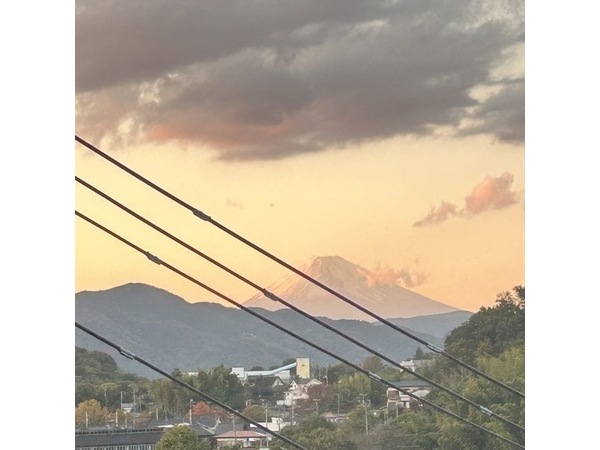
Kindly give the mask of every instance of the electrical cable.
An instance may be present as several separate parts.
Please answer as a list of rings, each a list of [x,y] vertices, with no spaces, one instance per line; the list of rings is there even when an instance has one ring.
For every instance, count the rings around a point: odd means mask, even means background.
[[[76,176],[75,180],[85,187],[155,230],[214,265],[257,290],[270,299],[276,302],[279,302],[312,321],[320,325],[391,364],[420,379],[427,382],[441,390],[445,391],[459,400],[467,403],[481,413],[495,418],[524,432],[524,428],[506,418],[497,414],[493,411],[449,389],[438,383],[423,376],[364,344],[339,330],[323,321],[309,314],[304,311],[265,289],[221,263],[219,262],[140,215],[102,191]]]
[[[524,448],[524,446],[492,431],[480,425],[474,423],[424,398],[419,397],[413,393],[399,387],[377,375],[339,356],[334,353],[319,346],[291,331],[286,329],[278,324],[235,301],[213,288],[200,281],[133,243],[90,218],[76,210],[75,214],[79,217],[117,239],[145,256],[154,263],[165,267],[220,298],[234,305],[257,318],[273,326],[281,331],[322,352],[342,362],[360,372],[363,373],[373,380],[399,391],[408,396],[439,411],[449,415],[466,424],[472,426],[505,442],[520,448]]]
[[[449,359],[462,367],[525,399],[525,394],[453,356],[444,350],[407,331],[350,299],[289,264],[257,245],[221,224],[203,212],[185,202],[100,150],[75,134],[75,140],[87,148],[110,162],[178,204],[191,211],[194,215],[220,229],[231,236],[315,285],[354,307],[398,332],[420,343],[429,349]]]
[[[174,382],[196,394],[206,400],[251,423],[257,427],[277,438],[281,439],[291,445],[301,450],[308,450],[307,448],[282,435],[271,430],[230,407],[224,404],[172,375],[171,375],[124,348],[114,343],[75,321],[75,326],[90,335],[110,346],[117,350],[120,354],[132,360],[134,360],[148,367],[154,371],[168,378]]]

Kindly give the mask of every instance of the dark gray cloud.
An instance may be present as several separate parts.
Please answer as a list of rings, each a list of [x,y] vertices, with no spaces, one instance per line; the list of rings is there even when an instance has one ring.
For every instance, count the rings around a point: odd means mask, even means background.
[[[76,15],[76,52],[77,130],[85,138],[172,140],[191,146],[214,147],[222,159],[273,159],[399,135],[421,135],[430,133],[440,126],[452,126],[458,134],[488,133],[502,140],[518,143],[523,141],[524,98],[518,84],[496,80],[492,71],[506,59],[506,50],[523,42],[523,7],[520,1],[422,0],[393,1],[307,0],[223,0],[216,2],[195,2],[180,0],[78,0]],[[478,101],[472,94],[473,89],[493,82],[497,85],[496,94]]]
[[[520,79],[506,82],[499,92],[494,94],[477,106],[472,116],[477,123],[467,127],[460,131],[459,135],[464,135],[488,133],[496,136],[498,140],[510,143],[522,143],[525,138],[525,114],[524,107],[516,108],[515,105],[524,105],[525,97],[525,86],[524,79]]]

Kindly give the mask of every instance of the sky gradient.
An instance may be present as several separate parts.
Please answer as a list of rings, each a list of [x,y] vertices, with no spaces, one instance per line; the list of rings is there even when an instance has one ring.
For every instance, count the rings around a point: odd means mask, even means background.
[[[73,287],[98,289],[146,277],[155,267],[142,262],[136,274],[120,273],[119,260],[101,256],[110,244],[97,232],[87,244],[81,234],[87,228],[73,216],[73,206],[99,218],[105,217],[83,198],[83,190],[74,185],[73,172],[108,191],[110,186],[125,187],[137,204],[149,195],[110,172],[110,178],[94,178],[81,162],[85,158],[99,175],[109,171],[76,145],[73,159],[73,134],[77,133],[144,172],[151,163],[145,155],[155,158],[171,151],[184,155],[181,161],[164,157],[163,167],[193,174],[184,179],[174,176],[159,179],[177,192],[206,193],[200,202],[207,212],[244,232],[258,219],[240,221],[223,213],[235,213],[235,198],[227,192],[213,202],[223,204],[218,210],[206,202],[219,186],[203,189],[193,187],[207,172],[200,170],[204,160],[212,173],[220,149],[181,144],[158,146],[151,140],[141,139],[135,149],[99,141],[101,137],[82,132],[83,112],[79,107],[75,124],[72,105],[81,103],[81,87],[75,93],[75,22],[80,20],[70,2],[28,2],[7,4],[9,18],[3,26],[4,86],[3,106],[7,117],[4,133],[2,190],[3,196],[3,269],[5,318],[21,320],[23,334],[19,337],[15,327],[2,327],[3,342],[20,344],[4,346],[5,358],[14,367],[24,368],[16,378],[17,388],[8,390],[6,417],[12,428],[28,435],[30,441],[44,445],[48,434],[56,441],[72,446],[73,374],[74,368]],[[546,367],[560,355],[568,355],[574,361],[589,361],[589,346],[577,344],[597,339],[597,265],[594,258],[600,251],[600,217],[596,211],[598,168],[596,161],[600,67],[597,62],[597,43],[600,38],[595,4],[576,0],[569,3],[527,2],[526,172],[527,176],[527,210],[525,226],[521,215],[519,229],[526,227],[527,331],[527,410],[528,442],[532,448],[585,448],[595,439],[597,390],[589,390],[590,401],[578,405],[580,414],[554,415],[555,401],[548,393],[555,387]],[[464,210],[464,200],[487,175],[497,178],[507,171],[514,176],[513,191],[521,190],[523,184],[523,146],[494,147],[492,134],[482,134],[479,141],[467,141],[454,132],[445,141],[435,136],[407,135],[399,131],[396,138],[406,146],[390,147],[400,162],[396,167],[422,180],[420,192],[406,185],[405,204],[421,197],[423,205],[407,213],[403,224],[384,221],[385,226],[438,233],[446,238],[438,243],[445,249],[455,241],[450,225],[459,228],[468,222],[457,215],[435,227],[411,227],[444,201]],[[32,436],[30,422],[11,418],[31,416],[31,402],[23,402],[23,394],[39,384],[39,370],[30,370],[33,358],[50,368],[43,376],[54,387],[47,391],[47,402],[60,409],[64,426],[56,426],[56,421],[36,421],[36,434]],[[452,283],[453,265],[435,270],[416,290],[437,286],[441,291]],[[487,291],[476,298],[482,303],[514,282],[512,276],[506,281],[476,284]],[[106,97],[97,91],[94,122],[98,122],[111,104],[118,110],[118,97]],[[476,220],[501,216],[509,223],[502,237],[517,223],[503,214],[523,208],[523,204],[479,214]],[[382,224],[375,223],[353,239],[375,250],[374,240],[365,241],[364,235],[377,236]],[[319,155],[339,153],[338,168],[364,147],[350,147],[348,151],[324,150]],[[454,187],[447,177],[457,168],[475,173]],[[185,289],[190,287],[171,276],[159,281],[159,287]],[[405,187],[398,180],[395,186],[384,186],[371,198],[380,199]],[[378,259],[399,269],[412,261],[395,254],[399,264],[383,254]],[[243,166],[233,164],[220,171],[233,174],[229,181],[237,184]],[[379,152],[364,160],[391,170]],[[481,271],[493,261],[498,266],[512,252],[500,252],[502,258],[488,257]],[[475,282],[454,291],[461,298],[470,296]],[[262,240],[276,231],[255,225],[262,232],[251,237]],[[498,241],[498,233],[478,226],[479,234]],[[288,242],[275,249],[294,259]],[[361,203],[355,210],[361,220],[367,220]],[[420,152],[436,143],[436,151],[429,155]],[[464,256],[476,252],[472,246],[461,249]],[[104,30],[118,18],[105,18]],[[123,251],[116,256],[141,260]],[[427,162],[407,170],[408,162]],[[425,169],[438,164],[442,168],[432,173]],[[91,59],[103,57],[96,51],[87,55]],[[102,31],[98,38],[101,42],[111,31]],[[188,232],[200,233],[195,222]],[[204,295],[195,288],[192,299]],[[122,51],[124,46],[118,45],[109,52]],[[80,258],[90,251],[86,265]],[[525,256],[521,245],[518,263]],[[84,3],[77,1],[75,6],[79,11]],[[224,208],[230,196],[231,209]],[[341,225],[329,233],[334,237]]]
[[[195,5],[183,1],[103,2],[85,0],[76,3],[75,40],[76,134],[176,195],[291,264],[299,267],[314,256],[338,255],[432,299],[471,311],[493,304],[497,294],[525,281],[524,16],[522,1],[365,1],[225,1]],[[285,276],[285,270],[185,211],[79,145],[75,152],[75,174],[182,239],[265,287]],[[76,220],[76,291],[105,289],[129,282],[145,282],[172,292],[190,301],[218,301],[195,285],[157,266],[88,224]],[[75,186],[76,209],[240,302],[256,293],[105,202],[81,186]]]

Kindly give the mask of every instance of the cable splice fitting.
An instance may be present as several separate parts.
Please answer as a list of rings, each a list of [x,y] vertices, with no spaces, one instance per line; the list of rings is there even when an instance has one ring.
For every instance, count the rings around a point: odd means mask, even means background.
[[[428,348],[433,351],[437,353],[442,353],[443,350],[436,346],[432,344],[428,344],[427,347]]]
[[[148,252],[145,252],[146,257],[150,260],[158,265],[162,265],[162,260],[156,256]]]
[[[492,411],[485,407],[481,405],[479,405],[479,408],[481,412],[489,416],[491,416],[493,414]]]
[[[124,348],[121,347],[119,350],[120,354],[132,360],[134,360],[138,357],[137,356],[128,350]]]
[[[379,382],[383,381],[381,377],[378,375],[369,371],[368,374],[369,377],[375,381],[379,381]]]
[[[211,217],[199,210],[194,208],[192,211],[194,215],[205,221],[210,221],[211,219]]]
[[[275,295],[266,289],[260,289],[264,296],[275,302],[279,302],[279,298]]]

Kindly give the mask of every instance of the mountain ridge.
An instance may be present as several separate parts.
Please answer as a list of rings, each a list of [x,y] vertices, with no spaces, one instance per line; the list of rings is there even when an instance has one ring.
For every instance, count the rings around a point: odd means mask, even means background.
[[[249,367],[257,365],[268,366],[276,365],[291,357],[309,357],[316,364],[331,364],[339,361],[288,335],[239,309],[208,302],[190,303],[168,291],[140,283],[131,283],[102,291],[82,291],[75,295],[75,313],[77,322],[166,371],[171,371],[176,368],[186,371],[211,368],[221,364],[230,367],[242,366]],[[371,353],[361,349],[310,320],[289,309],[273,312],[256,308],[251,309],[264,317],[345,359],[359,363]],[[400,361],[411,357],[420,345],[416,342],[386,327],[359,320],[337,320],[321,317],[323,321],[380,352]],[[136,362],[122,357],[116,350],[76,328],[76,346],[90,350],[101,350],[113,355],[122,370],[148,377],[155,377],[156,373]],[[437,346],[442,346],[444,337],[453,328],[467,319],[466,315],[438,329],[438,336],[416,330],[410,331]],[[432,322],[441,322],[439,317],[432,317]],[[436,325],[430,322],[429,329],[435,329]]]

